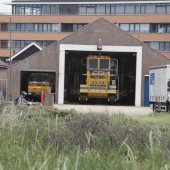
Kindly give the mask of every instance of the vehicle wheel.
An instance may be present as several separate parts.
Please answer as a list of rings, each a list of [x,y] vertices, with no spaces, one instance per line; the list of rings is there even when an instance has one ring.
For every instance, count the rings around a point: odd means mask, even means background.
[[[153,112],[155,112],[159,113],[160,112],[159,108],[159,104],[157,103],[153,103]]]
[[[154,103],[153,102],[152,107],[153,112],[156,112],[156,104]]]
[[[166,101],[166,112],[169,112],[170,110],[170,105],[169,101]]]
[[[87,100],[87,95],[83,94],[80,94],[80,95],[79,99],[81,104],[86,104]]]
[[[114,95],[109,96],[109,100],[108,98],[109,104],[111,104],[111,105],[115,104],[116,100],[116,96]]]

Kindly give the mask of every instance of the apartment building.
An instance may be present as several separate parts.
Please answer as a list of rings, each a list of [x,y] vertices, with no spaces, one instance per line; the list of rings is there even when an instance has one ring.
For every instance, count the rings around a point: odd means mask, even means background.
[[[42,46],[45,47],[56,41],[58,41],[69,35],[73,32],[78,30],[90,23],[102,17],[115,24],[125,31],[129,32],[134,37],[144,42],[152,48],[158,51],[166,57],[170,58],[170,0],[104,0],[106,1],[98,0],[29,0],[14,0],[8,4],[12,6],[12,14],[0,14],[0,58],[5,61],[8,58],[24,47],[33,42],[36,42]]]

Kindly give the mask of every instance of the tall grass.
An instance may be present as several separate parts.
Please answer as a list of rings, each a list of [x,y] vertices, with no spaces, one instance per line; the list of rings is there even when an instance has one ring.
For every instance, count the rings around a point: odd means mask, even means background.
[[[110,116],[106,114],[96,114],[90,113],[85,115],[77,113],[74,110],[70,111],[61,111],[50,108],[45,108],[41,106],[27,107],[22,106],[18,107],[10,105],[8,106],[0,106],[0,170],[51,170],[55,169],[58,170],[92,170],[96,169],[107,170],[113,169],[120,170],[128,169],[126,170],[157,170],[159,169],[166,170],[170,169],[170,128],[161,123],[158,123],[158,118],[166,115],[160,115],[152,116],[152,123],[149,124],[146,117],[146,123],[138,118],[134,119],[126,117],[122,115]]]

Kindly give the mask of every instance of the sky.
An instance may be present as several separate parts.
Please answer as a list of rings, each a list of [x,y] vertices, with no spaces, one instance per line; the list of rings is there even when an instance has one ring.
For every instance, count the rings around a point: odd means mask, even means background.
[[[3,3],[7,3],[12,1],[10,0],[0,0],[0,13],[6,12],[4,13],[10,13],[11,11],[11,6],[9,5],[3,5]]]

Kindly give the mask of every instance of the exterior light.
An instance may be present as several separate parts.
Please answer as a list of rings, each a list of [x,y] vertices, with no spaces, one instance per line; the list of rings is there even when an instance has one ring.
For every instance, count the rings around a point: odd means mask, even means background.
[[[98,39],[97,50],[102,50],[102,39]]]

